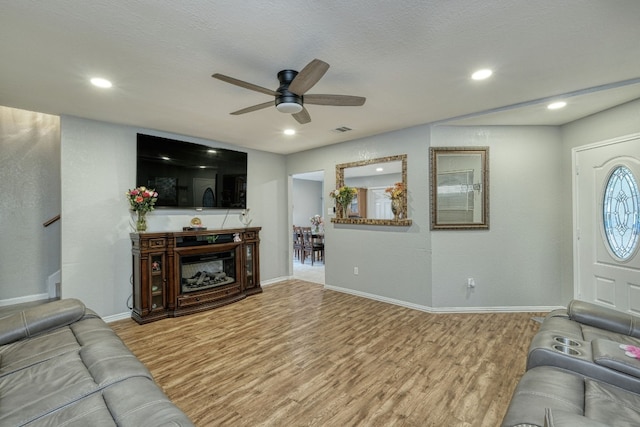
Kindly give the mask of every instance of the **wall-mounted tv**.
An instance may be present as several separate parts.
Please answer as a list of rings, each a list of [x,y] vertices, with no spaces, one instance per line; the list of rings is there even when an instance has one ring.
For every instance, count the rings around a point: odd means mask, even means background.
[[[137,185],[143,185],[158,192],[157,208],[189,208],[194,209],[205,208],[232,208],[245,209],[247,192],[247,153],[137,133]]]

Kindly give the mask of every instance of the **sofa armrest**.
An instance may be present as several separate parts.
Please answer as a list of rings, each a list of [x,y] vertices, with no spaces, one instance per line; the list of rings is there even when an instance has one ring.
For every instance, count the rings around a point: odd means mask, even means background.
[[[549,408],[545,408],[545,427],[607,427],[609,426],[581,415],[560,410],[552,410]]]
[[[638,338],[640,338],[640,318],[632,315],[583,301],[576,300],[572,300],[567,307],[567,311],[570,319],[579,323],[614,332]]]
[[[624,350],[620,348],[620,344],[612,341],[600,339],[595,339],[592,343],[592,347],[593,359],[596,364],[624,373],[637,378],[640,378],[640,360],[627,356]]]
[[[22,311],[13,313],[0,319],[0,345],[4,345],[73,323],[81,319],[85,313],[85,307],[83,303],[76,299],[63,299],[28,308]]]

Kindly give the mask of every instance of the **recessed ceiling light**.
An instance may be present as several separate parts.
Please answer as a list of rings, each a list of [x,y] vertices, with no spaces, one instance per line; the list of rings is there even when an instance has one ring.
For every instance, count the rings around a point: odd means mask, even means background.
[[[206,152],[213,154],[217,153],[217,151],[215,150],[211,149]]]
[[[160,157],[164,160],[168,161],[169,159],[170,161],[170,158],[166,156],[165,156]]]
[[[199,168],[204,169],[207,167],[203,165],[202,165],[200,166],[199,167]]]
[[[559,109],[564,107],[566,106],[566,102],[562,101],[557,101],[559,102],[554,102],[548,105],[547,108],[551,110]]]
[[[101,78],[95,77],[97,78],[92,78],[90,81],[93,85],[102,88],[110,88],[112,87],[112,83],[108,80]]]
[[[377,172],[382,172],[383,170],[383,168],[381,167],[379,167],[377,168],[376,169]]]
[[[286,135],[295,135],[295,133],[296,133],[294,129],[285,129],[283,133]]]
[[[482,69],[475,72],[471,76],[473,80],[482,80],[486,79],[492,75],[492,70],[488,69]]]

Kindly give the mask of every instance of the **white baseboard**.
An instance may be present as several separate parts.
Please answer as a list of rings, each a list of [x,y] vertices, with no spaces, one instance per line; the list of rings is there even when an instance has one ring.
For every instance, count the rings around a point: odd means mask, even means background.
[[[45,293],[46,294],[40,294],[32,295],[21,297],[0,300],[0,306],[6,306],[24,303],[49,299],[49,295]]]
[[[377,295],[329,285],[325,285],[324,288],[335,291],[349,294],[391,304],[430,313],[482,313],[513,312],[546,312],[564,307],[558,306],[503,306],[481,307],[432,307],[420,305],[386,297],[382,297]]]
[[[263,280],[260,282],[260,286],[263,287],[275,284],[283,281],[292,279],[294,277],[288,277],[284,276],[286,277],[281,277],[267,280]]]
[[[116,321],[131,318],[131,312],[130,311],[117,314],[104,317],[101,318],[107,323],[115,322]]]

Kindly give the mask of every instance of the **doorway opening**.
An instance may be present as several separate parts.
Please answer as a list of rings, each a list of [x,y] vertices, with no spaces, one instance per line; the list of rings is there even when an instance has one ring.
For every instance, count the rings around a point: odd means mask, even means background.
[[[326,258],[324,248],[325,241],[324,234],[324,225],[326,208],[324,193],[324,171],[312,171],[314,172],[301,173],[292,175],[292,222],[293,226],[292,235],[292,252],[293,278],[314,283],[325,284],[325,268]],[[315,250],[308,251],[296,246],[296,230],[301,227],[310,228],[312,233],[311,244],[315,244]],[[318,245],[322,245],[321,251]]]

